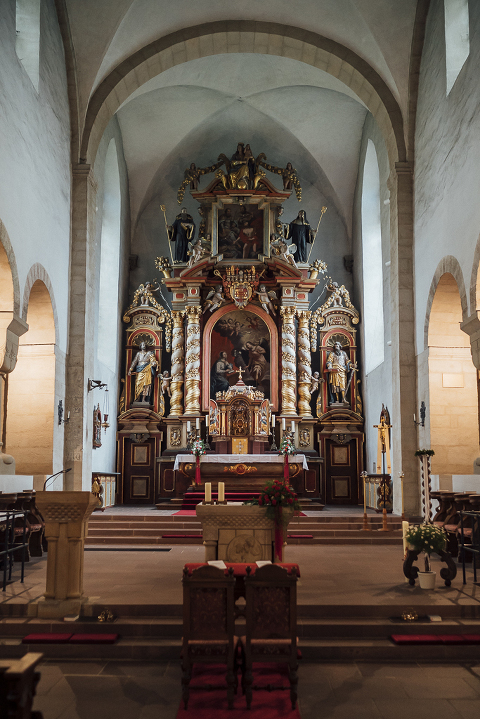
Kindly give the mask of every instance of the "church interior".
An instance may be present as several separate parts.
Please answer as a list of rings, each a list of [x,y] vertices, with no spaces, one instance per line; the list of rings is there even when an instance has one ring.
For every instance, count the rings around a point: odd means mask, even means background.
[[[480,208],[475,191],[480,178],[480,4],[474,0],[176,0],[3,0],[0,4],[0,582],[0,715],[17,719],[244,716],[315,718],[357,715],[390,719],[406,714],[471,718],[480,706],[478,571],[480,556]]]

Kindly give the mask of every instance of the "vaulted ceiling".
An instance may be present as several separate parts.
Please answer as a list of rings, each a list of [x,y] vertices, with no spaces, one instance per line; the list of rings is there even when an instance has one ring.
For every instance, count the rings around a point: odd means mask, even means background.
[[[173,168],[180,182],[188,159],[185,148],[195,147],[195,138],[203,140],[196,156],[190,158],[199,164],[214,162],[217,157],[203,156],[202,149],[214,154],[215,144],[206,142],[204,137],[227,137],[229,126],[237,133],[229,142],[234,146],[237,141],[249,142],[252,136],[237,134],[258,128],[257,136],[272,139],[277,134],[284,146],[278,155],[301,154],[300,147],[311,155],[311,176],[317,167],[322,194],[334,202],[349,234],[351,230],[353,196],[357,174],[361,134],[367,110],[358,97],[342,82],[323,71],[293,59],[271,55],[233,53],[189,61],[165,71],[136,90],[117,112],[128,170],[133,224],[155,190],[162,168]],[[77,77],[80,117],[84,117],[90,96],[119,63],[151,42],[181,29],[215,21],[247,20],[277,23],[314,32],[340,43],[364,60],[379,74],[396,99],[405,118],[407,113],[410,52],[417,0],[242,0],[94,0],[66,0]],[[230,155],[235,147],[226,146],[223,151]],[[254,154],[263,151],[263,147],[253,147]],[[303,182],[316,183],[309,175]],[[297,157],[289,157],[296,166]]]

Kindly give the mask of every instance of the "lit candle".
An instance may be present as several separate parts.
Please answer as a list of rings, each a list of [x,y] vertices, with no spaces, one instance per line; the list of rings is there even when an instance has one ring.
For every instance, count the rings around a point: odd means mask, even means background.
[[[219,482],[218,485],[218,502],[220,503],[225,501],[225,483],[223,482]]]
[[[191,430],[191,422],[189,421],[187,421],[187,432],[190,432]]]
[[[196,429],[199,430],[200,428],[200,420],[197,416],[196,421]]]
[[[282,418],[282,430],[285,431],[286,427],[286,419],[284,418]]]
[[[205,482],[205,503],[211,503],[212,497],[212,493],[211,486],[212,488],[211,482],[207,482],[206,484]]]
[[[295,421],[292,420],[291,425],[291,431],[294,432],[295,432]]]

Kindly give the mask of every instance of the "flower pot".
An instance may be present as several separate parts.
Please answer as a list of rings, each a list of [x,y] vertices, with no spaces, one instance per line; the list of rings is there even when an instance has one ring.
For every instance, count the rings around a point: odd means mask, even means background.
[[[420,588],[424,589],[428,589],[430,590],[435,589],[436,572],[434,571],[423,572],[419,571],[418,574]]]

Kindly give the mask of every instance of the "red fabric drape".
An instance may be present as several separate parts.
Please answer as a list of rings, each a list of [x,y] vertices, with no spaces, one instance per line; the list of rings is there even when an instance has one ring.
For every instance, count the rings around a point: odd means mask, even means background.
[[[200,464],[200,457],[198,454],[196,457],[196,464],[195,481],[196,485],[200,485],[201,483]]]
[[[284,479],[288,487],[289,477],[289,465],[288,454],[284,454]]]
[[[275,523],[275,557],[281,561],[282,559],[283,540],[284,540],[283,534],[282,511],[282,507],[278,507],[276,510]]]

